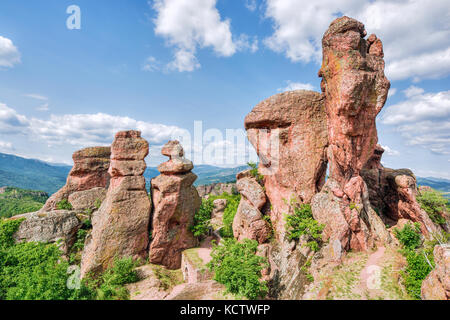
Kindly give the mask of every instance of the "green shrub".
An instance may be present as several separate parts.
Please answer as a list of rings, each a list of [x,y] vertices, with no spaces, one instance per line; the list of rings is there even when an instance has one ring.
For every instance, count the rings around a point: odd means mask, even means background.
[[[63,199],[56,204],[56,208],[59,210],[72,210],[73,208],[71,204],[67,199]]]
[[[261,280],[261,270],[268,265],[265,259],[256,255],[256,251],[258,244],[255,240],[244,239],[242,243],[238,242],[233,238],[223,239],[219,245],[214,245],[211,255],[212,259],[208,264],[209,269],[215,272],[214,279],[220,283],[224,284],[228,292],[251,299],[255,299],[263,297],[267,294],[268,290],[266,282]]]
[[[446,222],[445,218],[440,213],[448,213],[449,209],[448,208],[448,199],[445,198],[442,193],[436,190],[432,189],[430,190],[422,191],[418,194],[417,199],[422,209],[426,211],[430,217],[432,221],[438,224],[445,224]]]
[[[135,282],[139,280],[139,277],[134,269],[138,266],[138,263],[131,258],[115,259],[113,267],[109,268],[101,275],[96,277],[88,276],[84,281],[87,287],[92,291],[96,292],[96,300],[129,300],[129,293],[125,286],[126,284]]]
[[[421,241],[420,224],[415,222],[413,226],[411,223],[408,223],[404,225],[403,229],[399,230],[400,229],[394,229],[394,233],[397,238],[404,248],[410,250],[418,248],[421,244]]]
[[[34,212],[40,210],[49,196],[44,192],[40,191],[26,190],[17,188],[7,187],[4,192],[0,194],[0,217],[4,217],[8,218],[16,215],[30,212]]]
[[[294,204],[293,206],[294,212],[292,215],[286,215],[286,227],[287,233],[289,240],[298,240],[302,235],[306,235],[308,238],[306,245],[310,247],[314,251],[318,251],[321,240],[322,232],[325,226],[325,225],[318,223],[313,217],[311,207],[309,204],[302,204],[298,205]]]
[[[207,235],[208,232],[211,226],[210,222],[211,218],[211,214],[214,208],[213,201],[210,199],[203,199],[201,205],[199,209],[196,213],[194,217],[194,224],[190,228],[191,232],[193,232],[195,237],[199,237]]]
[[[97,210],[99,209],[102,203],[103,202],[99,199],[96,199],[94,205]]]
[[[404,254],[406,257],[407,263],[407,267],[403,272],[403,276],[405,287],[407,291],[410,296],[416,299],[421,299],[421,288],[423,280],[427,277],[427,275],[431,272],[432,268],[429,264],[424,254],[425,251],[421,250],[405,250]],[[430,263],[433,263],[432,255],[428,254],[427,256]]]
[[[233,237],[232,224],[238,208],[240,202],[241,196],[240,194],[231,194],[231,195],[225,192],[221,195],[217,196],[210,196],[209,198],[212,202],[217,199],[227,199],[227,205],[224,211],[223,218],[223,227],[220,232],[222,237]]]
[[[260,174],[258,168],[258,164],[257,164],[253,162],[248,162],[247,164],[251,169],[250,168],[250,173],[257,181],[261,183],[264,179],[264,176]]]

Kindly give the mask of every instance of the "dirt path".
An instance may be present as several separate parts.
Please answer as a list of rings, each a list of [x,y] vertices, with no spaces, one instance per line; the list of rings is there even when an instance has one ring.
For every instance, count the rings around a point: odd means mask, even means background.
[[[382,265],[384,256],[386,249],[385,247],[378,247],[377,251],[371,254],[368,259],[364,268],[360,274],[360,281],[359,285],[361,290],[367,298],[369,298],[380,293],[381,291],[381,279]]]

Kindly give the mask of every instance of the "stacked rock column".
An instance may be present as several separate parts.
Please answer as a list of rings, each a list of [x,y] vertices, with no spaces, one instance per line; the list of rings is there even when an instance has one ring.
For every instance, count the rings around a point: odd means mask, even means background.
[[[201,204],[201,200],[196,189],[193,184],[197,177],[192,171],[193,167],[192,162],[184,158],[184,152],[182,147],[178,141],[169,141],[162,149],[162,154],[169,157],[170,160],[160,165],[157,170],[162,174],[152,180],[152,196],[154,207],[152,222],[152,241],[150,246],[149,261],[156,264],[163,265],[170,269],[177,269],[181,267],[181,255],[183,250],[197,246],[197,241],[193,234],[188,228],[193,224],[194,216]]]
[[[146,168],[145,159],[149,151],[148,142],[142,138],[140,131],[124,131],[116,134],[111,150],[111,164],[109,170],[111,177],[110,185],[106,197],[99,210],[93,217],[93,229],[91,234],[88,238],[83,252],[81,269],[82,275],[91,272],[97,272],[102,271],[111,266],[116,258],[131,257],[135,259],[146,259],[149,238],[148,234],[151,204],[145,188],[145,179],[143,175]]]

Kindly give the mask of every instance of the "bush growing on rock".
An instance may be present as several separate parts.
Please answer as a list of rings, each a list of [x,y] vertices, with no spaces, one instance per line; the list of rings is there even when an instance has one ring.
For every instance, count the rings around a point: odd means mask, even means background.
[[[207,265],[215,274],[214,279],[220,283],[224,284],[228,292],[251,299],[255,299],[263,297],[267,294],[268,288],[265,281],[261,281],[261,271],[267,266],[267,262],[265,258],[256,255],[256,251],[258,245],[257,241],[246,239],[240,242],[233,238],[228,239],[223,239],[219,245],[214,245],[211,255],[212,259]]]
[[[194,225],[190,227],[191,232],[193,232],[195,237],[199,237],[206,236],[209,230],[211,225],[210,223],[212,210],[214,209],[213,201],[210,199],[202,199],[202,203],[199,209],[196,213],[194,217]]]
[[[287,233],[289,240],[299,240],[301,236],[305,235],[308,239],[306,245],[314,251],[318,251],[320,242],[321,242],[322,232],[325,226],[325,225],[318,223],[313,217],[311,207],[309,204],[302,204],[298,205],[292,202],[294,210],[294,214],[286,216],[286,225]]]
[[[64,200],[59,201],[56,205],[57,210],[72,210],[73,208],[69,201],[66,199],[62,199]]]
[[[417,248],[421,245],[420,224],[416,223],[413,226],[410,222],[404,225],[404,226],[402,230],[396,229],[394,231],[395,235],[405,249],[412,250],[416,249]]]

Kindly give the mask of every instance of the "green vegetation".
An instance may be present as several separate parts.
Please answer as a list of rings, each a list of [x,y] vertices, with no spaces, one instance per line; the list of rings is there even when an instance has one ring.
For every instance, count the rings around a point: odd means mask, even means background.
[[[0,189],[0,217],[4,217],[8,218],[16,215],[40,210],[45,202],[48,198],[48,195],[44,192],[40,191],[26,190],[17,188],[8,187]]]
[[[72,210],[73,208],[71,204],[67,199],[64,199],[62,200],[56,204],[56,208],[59,210]]]
[[[138,280],[137,275],[134,270],[136,264],[131,258],[116,260],[113,267],[96,277],[79,280],[79,267],[75,265],[70,266],[68,261],[62,258],[62,253],[56,244],[50,244],[33,242],[25,243],[14,243],[13,236],[24,219],[10,220],[2,219],[0,223],[0,300],[55,300],[128,299],[129,295],[124,285]],[[82,228],[75,246],[79,249],[85,244],[82,240],[86,233]]]
[[[160,287],[164,290],[169,290],[176,286],[176,285],[180,284],[184,282],[182,273],[180,269],[174,270],[170,270],[158,265],[152,265],[152,269],[154,273],[154,274],[158,279],[160,282]]]
[[[202,203],[199,209],[196,213],[194,217],[194,225],[190,227],[190,231],[194,233],[194,236],[198,237],[202,237],[207,235],[211,227],[210,221],[211,219],[211,214],[214,208],[213,201],[210,199],[202,199]]]
[[[402,230],[396,229],[395,228],[394,233],[397,238],[405,249],[409,250],[413,250],[419,247],[421,243],[420,224],[415,222],[413,226],[410,222],[404,225],[404,226]]]
[[[314,251],[318,251],[321,241],[321,235],[323,230],[325,226],[318,223],[313,217],[311,207],[309,204],[296,204],[295,201],[291,201],[291,204],[294,210],[294,214],[285,216],[287,233],[289,240],[299,240],[302,235],[307,236],[307,241],[306,245]]]
[[[259,173],[258,168],[258,164],[257,164],[253,162],[249,162],[247,163],[250,168],[250,173],[257,181],[261,183],[263,181],[264,177],[264,176]]]
[[[418,194],[417,199],[422,209],[426,211],[430,217],[432,221],[438,224],[445,224],[446,222],[445,218],[441,215],[446,214],[450,211],[450,207],[447,199],[443,195],[443,193],[433,189],[427,190],[422,191]]]
[[[220,283],[224,284],[228,292],[250,299],[255,299],[263,297],[267,294],[268,288],[265,281],[261,281],[261,270],[267,266],[267,260],[256,255],[258,243],[254,240],[244,239],[242,243],[233,238],[223,239],[220,245],[214,245],[211,255],[212,259],[207,265],[215,274],[214,279]]]

